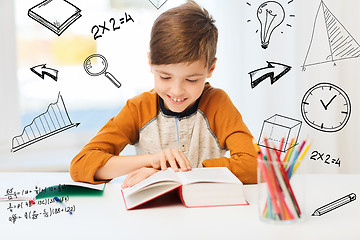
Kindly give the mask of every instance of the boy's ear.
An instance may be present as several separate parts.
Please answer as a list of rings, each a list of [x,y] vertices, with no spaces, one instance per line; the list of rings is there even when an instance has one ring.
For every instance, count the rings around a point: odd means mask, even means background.
[[[214,71],[217,59],[218,58],[215,58],[210,68],[209,67],[209,72],[207,78],[211,77],[213,72]]]
[[[147,52],[148,61],[149,65],[151,65],[150,54],[150,52]]]

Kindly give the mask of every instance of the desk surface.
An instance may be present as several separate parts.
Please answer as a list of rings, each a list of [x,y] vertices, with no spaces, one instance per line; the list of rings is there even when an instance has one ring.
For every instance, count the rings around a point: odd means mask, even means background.
[[[75,206],[75,211],[73,215],[65,213],[54,214],[50,217],[44,217],[44,214],[38,215],[36,219],[25,219],[24,214],[34,210],[38,213],[56,208],[56,203],[37,205],[31,207],[23,206],[9,210],[9,202],[0,202],[0,229],[1,239],[42,239],[44,235],[49,239],[234,239],[284,239],[360,239],[360,200],[356,200],[320,217],[312,217],[311,214],[318,208],[341,197],[353,192],[360,197],[360,175],[305,175],[304,182],[305,190],[305,220],[294,224],[284,224],[278,225],[266,223],[259,219],[257,200],[257,185],[245,185],[245,193],[250,205],[245,206],[199,208],[185,208],[180,202],[168,202],[164,205],[151,205],[146,208],[129,211],[125,209],[120,190],[123,178],[118,178],[107,184],[103,196],[99,197],[69,197],[66,206]],[[70,179],[68,173],[5,173],[0,173],[1,186],[29,188],[37,184],[44,185],[60,183]],[[23,217],[14,223],[8,220],[14,213]],[[19,201],[11,203],[19,204]]]

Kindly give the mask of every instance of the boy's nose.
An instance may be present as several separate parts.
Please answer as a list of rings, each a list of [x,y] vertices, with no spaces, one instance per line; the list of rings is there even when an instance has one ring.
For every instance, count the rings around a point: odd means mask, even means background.
[[[177,83],[176,82],[172,88],[172,93],[175,95],[172,97],[181,97],[184,92],[184,88],[183,88],[182,84]]]

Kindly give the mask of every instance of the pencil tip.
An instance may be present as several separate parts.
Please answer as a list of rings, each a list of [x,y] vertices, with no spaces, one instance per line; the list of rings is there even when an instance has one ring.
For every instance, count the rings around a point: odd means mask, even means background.
[[[310,216],[320,216],[319,212],[317,211],[316,211]]]

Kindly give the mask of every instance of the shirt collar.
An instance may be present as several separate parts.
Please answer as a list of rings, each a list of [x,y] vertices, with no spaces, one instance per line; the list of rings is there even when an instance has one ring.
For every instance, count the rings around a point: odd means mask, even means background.
[[[183,118],[191,115],[197,111],[201,96],[199,97],[191,107],[186,109],[182,112],[178,113],[179,112],[174,112],[170,110],[165,107],[164,101],[158,94],[159,103],[161,111],[166,115],[181,118]]]

